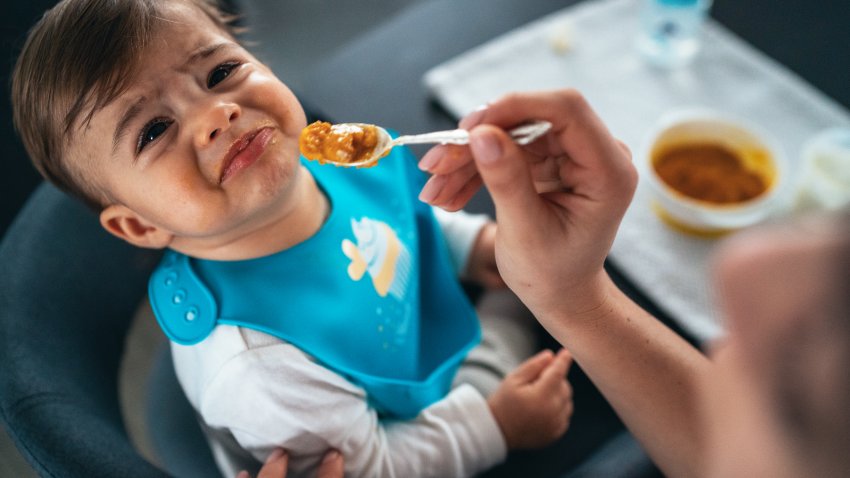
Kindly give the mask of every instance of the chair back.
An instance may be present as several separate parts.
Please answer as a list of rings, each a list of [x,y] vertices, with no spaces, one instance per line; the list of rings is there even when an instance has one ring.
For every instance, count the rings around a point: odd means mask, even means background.
[[[160,253],[134,248],[112,237],[101,228],[95,215],[51,185],[42,184],[30,198],[7,232],[0,246],[0,362],[3,366],[0,376],[0,418],[25,458],[41,476],[132,477],[168,476],[142,457],[130,442],[121,415],[118,394],[118,372],[126,337],[134,310],[145,294],[147,278],[157,261]]]

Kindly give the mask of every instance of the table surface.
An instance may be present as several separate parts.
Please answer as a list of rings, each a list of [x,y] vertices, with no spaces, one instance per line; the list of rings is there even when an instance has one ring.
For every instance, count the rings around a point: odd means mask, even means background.
[[[313,71],[301,93],[338,121],[366,121],[390,126],[404,132],[430,131],[455,126],[455,121],[431,101],[421,84],[422,75],[429,69],[471,48],[528,22],[577,2],[573,0],[433,0],[419,4],[390,19],[380,27],[361,36],[359,40],[341,48]],[[766,0],[715,0],[711,16],[731,30],[799,74],[842,104],[850,108],[850,89],[846,82],[848,67],[846,53],[850,38],[850,11],[841,0],[810,2],[806,0],[785,0],[781,2]]]

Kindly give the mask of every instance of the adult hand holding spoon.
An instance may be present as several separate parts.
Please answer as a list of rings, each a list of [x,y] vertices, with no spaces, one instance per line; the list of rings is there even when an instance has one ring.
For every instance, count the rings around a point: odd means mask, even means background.
[[[370,167],[376,165],[379,159],[387,155],[393,147],[405,144],[448,144],[463,145],[469,143],[469,132],[463,129],[448,130],[416,135],[403,135],[393,139],[387,130],[375,125],[360,123],[348,123],[332,124],[324,122],[315,122],[303,130],[299,142],[302,154],[309,159],[346,167]],[[551,123],[544,121],[538,121],[519,126],[508,132],[517,144],[526,145],[536,140],[551,128]]]

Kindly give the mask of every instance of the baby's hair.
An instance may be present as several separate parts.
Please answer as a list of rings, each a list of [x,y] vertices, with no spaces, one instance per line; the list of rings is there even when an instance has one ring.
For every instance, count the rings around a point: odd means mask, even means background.
[[[93,115],[126,91],[137,62],[159,24],[164,21],[164,7],[175,0],[64,0],[46,12],[31,30],[15,66],[12,79],[12,99],[14,124],[34,165],[41,175],[64,191],[80,199],[97,212],[111,199],[93,183],[79,162],[68,160],[67,145],[75,126],[87,127]],[[181,0],[196,7],[210,18],[214,24],[235,38],[237,33],[233,27],[233,17],[223,13],[214,0]]]

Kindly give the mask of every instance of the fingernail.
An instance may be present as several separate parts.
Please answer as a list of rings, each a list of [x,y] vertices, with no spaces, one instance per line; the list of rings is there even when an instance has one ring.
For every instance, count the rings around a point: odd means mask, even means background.
[[[446,181],[445,176],[433,176],[425,185],[420,193],[419,197],[420,201],[427,203],[431,203],[439,194],[445,185]]]
[[[470,139],[470,147],[476,159],[481,162],[486,163],[492,163],[498,160],[502,154],[502,147],[498,140],[492,132],[483,132],[481,133],[472,135]]]
[[[485,115],[486,111],[490,104],[483,104],[479,106],[460,121],[459,126],[462,129],[469,129],[481,123],[481,121]]]
[[[420,170],[428,172],[438,163],[442,156],[442,155],[438,147],[430,150],[424,155],[418,164],[418,167]]]
[[[283,449],[277,448],[272,451],[272,452],[267,458],[265,462],[267,464],[283,456],[285,452],[284,451]]]
[[[340,452],[334,449],[332,449],[325,455],[322,461],[322,464],[326,464],[336,460],[341,456]]]

